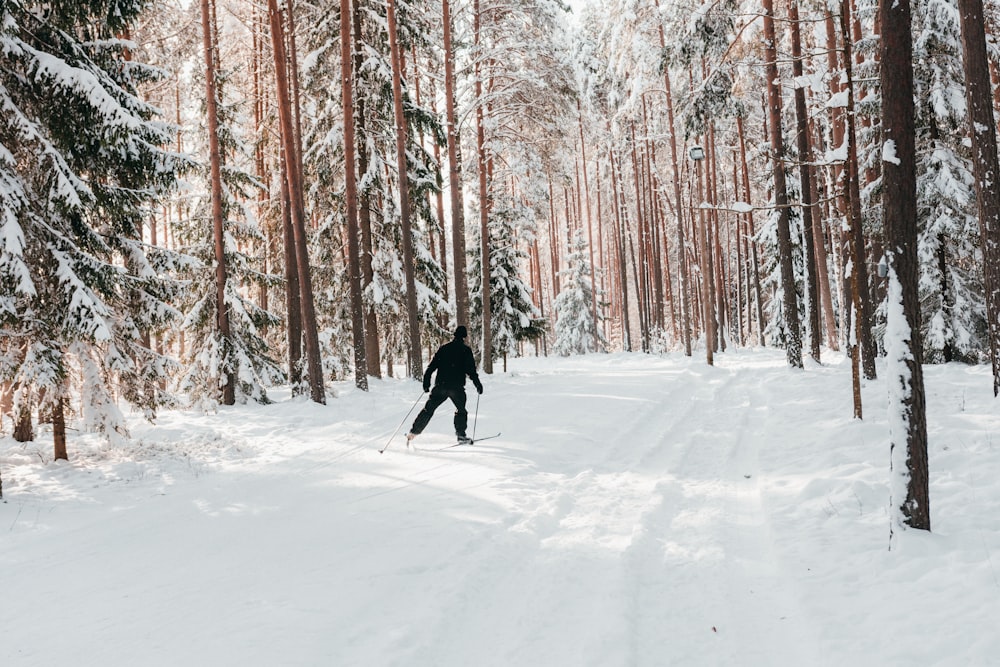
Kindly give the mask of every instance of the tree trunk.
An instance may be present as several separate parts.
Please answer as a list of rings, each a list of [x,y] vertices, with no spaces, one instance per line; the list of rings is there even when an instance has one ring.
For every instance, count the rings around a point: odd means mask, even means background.
[[[807,299],[807,311],[806,316],[809,323],[810,342],[810,354],[816,362],[820,362],[821,335],[819,313],[820,307],[819,287],[817,273],[818,253],[822,252],[822,244],[817,249],[814,233],[814,226],[818,226],[818,220],[814,220],[814,192],[812,166],[812,151],[809,132],[809,120],[806,104],[805,89],[797,83],[794,90],[796,118],[796,135],[801,185],[802,211],[804,232]],[[798,5],[797,0],[790,0],[788,8],[793,64],[793,77],[798,81],[803,75],[802,52]]]
[[[777,62],[777,46],[774,23],[773,0],[763,0],[763,24],[765,44],[765,65],[767,85],[768,126],[773,170],[774,200],[778,215],[777,227],[778,247],[785,329],[786,356],[789,366],[802,368],[802,347],[798,308],[795,286],[787,194],[784,169],[784,149],[781,120],[782,103]]]
[[[358,200],[355,151],[356,141],[354,119],[352,37],[351,22],[354,18],[350,0],[340,0],[341,87],[343,104],[343,136],[345,187],[349,292],[351,303],[352,337],[354,352],[355,386],[364,391],[368,391],[368,374],[367,343],[364,326],[365,306],[362,291],[361,261],[359,247]],[[372,361],[378,367],[378,357]]]
[[[613,148],[609,148],[610,156],[611,186],[614,204],[618,269],[618,275],[620,283],[621,315],[623,326],[623,350],[632,352],[631,331],[629,321],[629,308],[627,266],[625,254],[624,229],[621,200],[622,194],[619,187],[618,167]]]
[[[904,524],[914,528],[930,530],[926,419],[920,329],[920,308],[918,286],[915,131],[913,90],[910,0],[883,0],[879,5],[882,33],[880,44],[880,79],[882,94],[882,131],[883,203],[886,253],[889,272],[889,288],[886,338],[890,389],[890,434],[894,477],[906,483],[905,498],[893,497]],[[898,493],[901,489],[894,483],[893,491]]]
[[[18,442],[31,442],[34,438],[31,404],[26,398],[14,418],[13,439]]]
[[[419,322],[417,307],[415,267],[410,211],[408,169],[406,152],[407,128],[402,95],[402,61],[397,31],[395,4],[395,0],[386,0],[388,29],[393,75],[392,81],[396,138],[398,182],[401,218],[404,268],[409,336],[409,344],[408,348],[411,377],[421,381],[423,374]]]
[[[373,257],[374,247],[371,218],[371,196],[368,187],[358,192],[358,219],[361,235],[362,292],[374,281]],[[365,356],[369,375],[381,378],[381,356],[377,315],[373,304],[368,304],[365,308],[364,320],[365,346]],[[364,97],[354,101],[357,107],[355,131],[357,151],[358,172],[363,181],[369,169],[367,149],[367,112]],[[360,2],[354,2],[353,13],[354,72],[360,72],[364,64]]]
[[[447,149],[449,161],[449,189],[451,208],[452,237],[456,312],[457,324],[466,325],[469,321],[469,303],[466,259],[465,226],[459,129],[456,117],[457,102],[455,90],[455,57],[452,39],[452,21],[450,7],[450,0],[442,0],[442,11],[445,58],[445,92],[447,135]]]
[[[1000,189],[995,116],[992,105],[990,76],[987,61],[982,0],[959,0],[960,19],[970,134],[972,142],[973,162],[982,245],[989,341],[993,375],[993,388],[995,397],[1000,391]]]
[[[597,306],[597,296],[596,273],[594,253],[593,223],[591,213],[590,191],[587,167],[586,141],[584,133],[582,107],[578,99],[577,104],[583,175],[583,187],[585,199],[586,217],[590,258],[591,296],[592,294],[591,313],[594,329],[594,351],[600,349],[599,340],[599,322]]]
[[[68,460],[68,453],[66,437],[65,411],[65,399],[60,390],[60,394],[52,408],[52,416],[54,455],[54,460]]]
[[[877,378],[875,363],[876,349],[872,329],[873,311],[868,282],[867,261],[862,223],[857,142],[853,68],[853,47],[850,34],[850,23],[851,19],[850,0],[843,0],[841,16],[842,39],[845,53],[844,62],[847,81],[848,104],[846,117],[848,150],[847,161],[848,210],[850,221],[850,240],[852,252],[852,268],[856,273],[852,287],[857,293],[858,306],[855,315],[859,320],[856,329],[864,377],[869,380]]]
[[[686,260],[686,250],[680,176],[680,171],[677,147],[677,136],[669,68],[664,67],[664,80],[666,99],[667,121],[670,131],[670,145],[673,188],[676,208],[677,244],[677,267],[680,298],[682,337],[686,356],[691,356],[691,326],[688,270]],[[666,47],[665,32],[661,21],[658,26],[661,49]],[[654,0],[657,10],[659,10],[659,0]]]
[[[481,53],[477,53],[475,68],[476,123],[479,184],[479,196],[482,276],[481,281],[482,331],[482,365],[484,373],[492,373],[491,270],[490,257],[491,253],[488,223],[490,209],[489,185],[487,181],[487,163],[485,143],[484,104],[481,68]],[[479,0],[474,0],[473,6],[474,16],[474,36],[477,52],[482,46],[482,18]]]
[[[850,329],[847,325],[847,316],[850,311],[844,289],[846,279],[843,260],[843,229],[848,218],[847,194],[848,190],[845,180],[847,173],[843,163],[835,162],[831,167],[828,183],[829,193],[834,202],[836,218],[832,227],[834,231],[831,246],[836,259],[836,285],[840,310],[840,339],[846,344]],[[826,29],[827,65],[829,71],[834,72],[839,70],[837,39],[837,30],[833,13],[828,9],[825,20]],[[844,144],[846,133],[843,107],[836,106],[831,109],[830,118],[830,130],[833,147],[838,151]],[[831,99],[844,91],[844,87],[837,77],[830,77],[829,86]]]
[[[702,170],[702,159],[696,160],[697,204],[698,213],[697,224],[698,262],[701,284],[702,309],[705,333],[706,363],[714,366],[715,332],[714,298],[710,276],[713,270],[706,229],[707,225],[704,206],[704,190]]]
[[[300,156],[296,148],[296,137],[292,112],[283,22],[276,0],[268,0],[269,18],[275,69],[278,116],[281,128],[281,139],[288,184],[291,220],[295,249],[296,267],[300,289],[300,301],[311,397],[317,403],[325,404],[324,378],[319,347],[319,341],[308,255],[302,193],[303,186]],[[297,76],[293,71],[290,76]]]
[[[750,282],[752,282],[756,309],[758,340],[760,346],[766,346],[764,334],[765,325],[760,280],[759,262],[753,214],[750,210],[747,214],[747,239],[750,251],[752,276]],[[746,151],[746,145],[744,125],[742,116],[737,116],[737,126],[740,148],[740,156],[743,186],[748,205],[751,198],[751,190]]]
[[[302,381],[302,342],[303,334],[301,300],[296,253],[294,232],[291,215],[292,206],[288,186],[287,172],[288,168],[283,153],[281,159],[282,180],[280,189],[283,241],[284,249],[285,303],[286,307],[289,381],[292,387],[293,394],[297,395],[303,392]]]
[[[224,239],[224,219],[222,201],[222,160],[219,136],[218,107],[216,77],[217,65],[216,60],[217,48],[214,42],[215,28],[213,24],[214,10],[209,0],[202,0],[201,4],[204,52],[206,68],[206,110],[209,138],[213,230],[215,261],[216,313],[216,328],[223,341],[222,354],[224,358],[231,354],[231,334],[228,309],[226,298],[227,266]],[[236,375],[233,368],[226,372],[225,382],[222,388],[222,404],[235,405],[235,391]]]

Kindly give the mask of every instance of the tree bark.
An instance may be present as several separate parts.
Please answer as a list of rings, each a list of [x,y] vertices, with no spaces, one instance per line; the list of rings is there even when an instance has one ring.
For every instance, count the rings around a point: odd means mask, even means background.
[[[805,250],[806,286],[808,295],[806,316],[809,323],[809,332],[810,356],[819,363],[821,354],[820,303],[818,276],[818,255],[822,250],[822,244],[817,248],[813,228],[818,225],[818,220],[814,220],[814,192],[812,166],[812,151],[809,132],[809,119],[806,104],[805,89],[796,82],[794,90],[794,97],[796,116],[796,135],[801,189]],[[797,0],[790,0],[788,8],[792,55],[793,76],[798,82],[804,71],[802,57],[801,35]]]
[[[983,254],[984,280],[990,352],[992,367],[994,396],[1000,392],[1000,181],[1000,165],[998,161],[996,124],[992,105],[990,76],[987,58],[982,0],[959,0],[960,20],[970,135],[972,142],[973,163]]]
[[[445,58],[445,93],[447,136],[447,148],[449,163],[449,190],[451,207],[452,239],[455,302],[457,323],[466,326],[469,321],[469,304],[466,256],[465,226],[460,141],[460,133],[456,117],[457,103],[455,89],[455,57],[452,36],[452,21],[450,7],[450,0],[442,0],[442,12]]]
[[[491,254],[488,222],[490,209],[489,184],[487,180],[487,162],[485,142],[485,118],[481,67],[482,53],[478,52],[482,47],[482,14],[479,0],[474,0],[473,6],[474,16],[474,38],[477,49],[475,64],[476,123],[479,184],[479,197],[481,244],[481,258],[482,276],[481,281],[482,331],[482,365],[484,373],[492,373],[491,270],[490,258]]]
[[[269,19],[275,68],[277,104],[281,133],[281,139],[288,184],[291,222],[294,241],[297,274],[300,288],[300,301],[311,397],[314,402],[325,404],[324,378],[319,347],[319,341],[308,255],[302,193],[303,187],[300,156],[297,151],[289,83],[283,21],[276,0],[268,0]]]
[[[409,350],[410,376],[419,381],[423,378],[423,369],[416,292],[416,283],[410,208],[408,170],[406,151],[407,129],[402,96],[402,61],[397,29],[395,6],[395,0],[386,0],[388,30],[393,74],[392,81],[394,108],[394,117],[396,128],[396,150],[402,233],[403,253],[409,337]]]
[[[361,235],[362,292],[374,281],[373,257],[374,253],[374,246],[371,217],[371,196],[368,187],[358,192],[358,219]],[[365,308],[364,320],[365,344],[366,349],[365,356],[369,375],[381,378],[381,356],[377,315],[373,304],[368,304]],[[364,97],[354,100],[357,108],[355,130],[357,153],[358,172],[363,181],[369,169],[367,149],[367,111]],[[353,5],[354,49],[354,72],[360,72],[364,64],[362,41],[362,28],[360,3],[356,1]]]
[[[875,364],[876,348],[872,331],[873,311],[868,281],[867,257],[862,223],[855,107],[855,83],[853,75],[853,44],[850,31],[851,13],[850,6],[851,0],[842,0],[841,28],[844,51],[844,63],[847,81],[847,101],[846,126],[848,147],[847,162],[847,178],[849,226],[849,235],[852,253],[852,268],[855,273],[852,287],[857,295],[857,306],[855,316],[859,321],[856,326],[857,343],[860,347],[861,362],[865,378],[871,380],[877,377]]]
[[[799,315],[795,287],[787,193],[784,169],[784,149],[781,120],[782,103],[777,62],[777,46],[774,22],[773,0],[763,0],[763,25],[765,44],[765,75],[767,82],[768,128],[772,155],[774,194],[774,199],[778,215],[777,227],[778,247],[785,329],[786,358],[790,367],[803,367]]]
[[[625,252],[625,236],[621,200],[622,196],[619,185],[618,167],[613,148],[609,147],[612,195],[614,200],[615,231],[617,251],[618,273],[620,285],[621,313],[623,328],[623,350],[632,352],[631,330],[629,320],[629,306],[627,268]]]
[[[294,394],[302,394],[302,341],[303,335],[301,298],[294,232],[291,215],[292,206],[288,185],[286,161],[282,153],[281,162],[282,178],[280,187],[282,227],[284,252],[285,300],[286,309],[289,380]]]
[[[763,347],[766,343],[764,336],[764,317],[759,273],[759,260],[757,246],[755,239],[755,230],[753,214],[750,210],[746,215],[748,241],[751,258],[752,281],[756,310],[757,328],[759,345]],[[742,117],[738,115],[737,120],[738,137],[739,135],[743,187],[749,204],[751,191],[748,165],[746,155],[746,143]]]
[[[231,334],[228,309],[226,301],[227,265],[224,238],[224,218],[222,202],[221,153],[219,134],[218,107],[216,78],[217,64],[217,46],[214,42],[215,30],[213,23],[214,11],[210,0],[202,0],[201,4],[204,52],[206,68],[206,110],[209,138],[211,190],[215,267],[216,306],[216,328],[223,342],[222,353],[224,357],[231,353]],[[222,388],[222,404],[235,405],[235,372],[231,369],[226,372],[225,382]]]
[[[353,78],[354,74],[352,51],[353,46],[351,23],[354,17],[350,0],[340,0],[341,87],[343,104],[343,135],[345,190],[349,290],[351,303],[352,337],[354,352],[355,386],[364,391],[368,390],[367,342],[364,327],[365,307],[362,290],[361,262],[359,247],[358,198],[356,169]],[[378,367],[378,358],[372,361]]]
[[[54,460],[68,460],[68,453],[66,436],[65,413],[65,398],[60,391],[60,395],[55,401],[52,410],[53,441],[54,445]]]
[[[707,365],[714,365],[715,332],[714,298],[710,276],[713,270],[707,235],[707,223],[704,206],[704,191],[701,158],[696,163],[697,197],[697,206],[698,210],[697,223],[698,262],[701,284],[702,308],[705,333],[706,361]]]
[[[691,326],[688,269],[686,259],[686,250],[680,176],[680,170],[677,147],[677,136],[669,68],[664,67],[664,81],[666,100],[667,121],[670,129],[670,140],[672,180],[676,209],[677,243],[677,267],[680,298],[682,337],[685,355],[691,357]],[[661,21],[658,25],[661,50],[666,47],[665,31]],[[659,0],[654,0],[655,6],[659,11]]]
[[[880,44],[880,79],[882,94],[882,174],[886,256],[889,270],[889,288],[886,343],[888,348],[889,382],[894,386],[890,391],[890,434],[894,475],[905,475],[895,467],[905,461],[907,481],[906,498],[893,498],[902,516],[903,523],[913,528],[930,530],[926,419],[920,329],[920,307],[918,285],[915,131],[913,92],[911,20],[909,0],[883,0],[879,4],[882,32]]]

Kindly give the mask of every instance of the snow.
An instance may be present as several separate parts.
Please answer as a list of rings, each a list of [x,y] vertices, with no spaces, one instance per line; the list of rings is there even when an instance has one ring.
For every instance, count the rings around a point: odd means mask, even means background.
[[[789,370],[781,350],[757,349],[717,354],[714,367],[681,355],[615,354],[509,360],[510,373],[484,376],[485,393],[468,404],[479,435],[504,434],[476,446],[440,449],[452,443],[450,411],[442,408],[410,451],[398,434],[384,454],[377,454],[421,394],[411,379],[372,379],[368,394],[338,383],[339,398],[322,406],[272,390],[275,405],[222,407],[214,414],[163,411],[155,426],[132,418],[132,439],[114,448],[71,430],[70,462],[52,463],[50,433],[27,445],[0,439],[0,465],[6,501],[0,506],[1,665],[394,665],[443,667],[465,665],[742,665],[986,665],[1000,654],[1000,533],[995,529],[1000,507],[1000,424],[988,366],[926,366],[933,532],[901,531],[889,551],[889,474],[888,393],[884,378],[863,385],[866,420],[852,420],[850,363],[834,353],[803,371]]]
[[[882,160],[899,166],[901,163],[896,151],[896,145],[895,141],[891,139],[888,139],[883,142],[882,151]]]

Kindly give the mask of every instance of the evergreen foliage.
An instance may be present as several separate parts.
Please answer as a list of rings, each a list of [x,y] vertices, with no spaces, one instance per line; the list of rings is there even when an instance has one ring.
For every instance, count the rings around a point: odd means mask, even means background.
[[[574,239],[570,253],[567,259],[569,268],[561,273],[566,279],[563,287],[554,303],[556,314],[554,351],[562,356],[606,351],[607,343],[593,318],[592,305],[595,289],[591,282],[591,269],[587,245],[583,235],[578,233]]]
[[[534,211],[527,206],[517,206],[507,198],[494,203],[489,224],[490,233],[491,255],[490,279],[491,314],[494,360],[517,354],[519,342],[539,339],[544,334],[546,324],[532,298],[531,288],[523,280],[521,275],[527,260],[527,254],[518,244],[535,227]],[[470,269],[471,313],[475,330],[482,331],[482,287],[481,252],[478,248],[470,254],[468,265]],[[480,233],[473,233],[471,237],[476,245],[481,245]]]
[[[231,374],[236,380],[236,400],[268,403],[267,387],[284,381],[285,374],[275,360],[265,337],[266,330],[282,323],[278,316],[260,307],[252,298],[259,290],[279,285],[281,277],[264,273],[261,269],[264,241],[251,204],[258,190],[266,187],[245,169],[252,162],[252,147],[240,133],[242,104],[227,102],[229,71],[221,70],[216,73],[223,189],[222,196],[224,246],[227,275],[225,305],[229,312],[230,335],[227,339],[218,332],[215,273],[215,257],[208,166],[204,164],[198,171],[198,190],[205,194],[198,198],[189,219],[179,221],[176,227],[177,238],[184,253],[192,258],[178,274],[187,286],[183,301],[185,317],[181,327],[185,335],[183,370],[178,380],[178,387],[190,401],[206,408],[216,407],[220,399],[222,387]],[[206,132],[203,126],[199,135],[204,137]]]
[[[12,385],[16,412],[41,399],[44,410],[66,396],[80,395],[86,425],[109,433],[122,429],[115,396],[152,411],[163,399],[154,384],[166,378],[171,360],[149,348],[145,336],[178,315],[174,306],[175,286],[167,274],[175,258],[150,248],[143,242],[142,225],[151,216],[151,205],[171,189],[186,160],[162,148],[170,143],[170,128],[157,120],[157,111],[139,97],[137,86],[157,79],[160,73],[130,58],[135,44],[120,38],[142,10],[144,2],[86,3],[41,3],[12,0],[0,3],[0,110],[0,381]]]

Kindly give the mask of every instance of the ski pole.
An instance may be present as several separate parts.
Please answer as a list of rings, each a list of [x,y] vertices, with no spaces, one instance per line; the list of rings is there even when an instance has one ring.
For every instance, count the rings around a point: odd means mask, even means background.
[[[403,425],[407,420],[412,412],[415,408],[426,392],[422,391],[418,397],[400,423],[396,428],[386,443],[379,451],[380,454],[383,453]]]
[[[476,427],[478,416],[478,411],[480,395],[477,392],[477,398],[475,412],[474,417],[473,432],[472,441],[474,444],[475,440]]]

